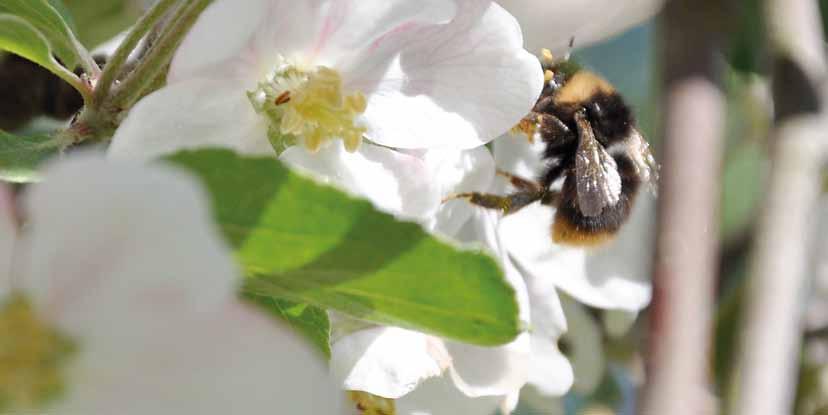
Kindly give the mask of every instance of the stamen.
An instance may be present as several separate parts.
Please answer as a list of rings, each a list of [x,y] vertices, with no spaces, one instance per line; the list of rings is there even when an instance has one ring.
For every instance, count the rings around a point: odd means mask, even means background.
[[[396,413],[394,400],[374,395],[366,392],[358,391],[349,391],[348,394],[350,400],[354,402],[361,415],[395,415]]]
[[[338,72],[330,68],[322,66],[306,69],[290,64],[282,59],[276,70],[256,90],[248,92],[248,96],[257,112],[266,116],[270,120],[269,139],[277,151],[287,143],[301,143],[311,151],[317,151],[325,142],[335,139],[343,140],[346,150],[353,152],[358,148],[366,129],[357,123],[356,118],[365,111],[367,104],[364,95],[358,92],[347,95],[343,94],[342,81]]]
[[[62,392],[64,385],[63,368],[67,360],[75,351],[73,344],[68,338],[38,318],[32,305],[21,295],[14,295],[0,306],[0,412],[36,409],[56,397]]]

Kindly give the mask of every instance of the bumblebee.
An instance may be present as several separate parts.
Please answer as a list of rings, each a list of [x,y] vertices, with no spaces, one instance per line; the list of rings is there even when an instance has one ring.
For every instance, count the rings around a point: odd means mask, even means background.
[[[541,139],[545,146],[542,156],[545,167],[535,180],[520,177],[499,170],[500,175],[507,177],[516,190],[505,196],[473,192],[460,194],[453,197],[466,199],[473,204],[487,208],[500,210],[505,214],[513,213],[536,201],[557,209],[551,229],[553,242],[576,246],[594,246],[612,239],[630,215],[638,190],[645,184],[651,184],[654,191],[657,179],[658,167],[646,141],[638,130],[631,109],[610,83],[592,72],[580,68],[568,60],[554,61],[549,51],[544,51],[541,60],[544,69],[545,83],[542,93],[532,110],[515,128],[526,134],[530,141]]]

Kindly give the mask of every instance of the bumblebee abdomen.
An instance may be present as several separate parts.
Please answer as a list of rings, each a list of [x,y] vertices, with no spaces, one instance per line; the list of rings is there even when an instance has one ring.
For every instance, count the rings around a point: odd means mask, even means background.
[[[614,157],[621,179],[621,191],[617,202],[611,205],[607,205],[598,215],[586,216],[578,206],[577,179],[571,170],[567,173],[561,190],[561,194],[552,226],[552,238],[554,242],[574,246],[595,246],[608,241],[613,238],[629,217],[637,194],[640,187],[641,181],[635,173],[633,163],[625,154]]]
[[[608,206],[597,216],[586,216],[582,214],[575,204],[562,203],[556,212],[552,228],[552,237],[554,242],[574,246],[592,246],[599,245],[613,238],[629,216],[632,205],[632,201],[622,188],[622,194],[619,202],[614,205]]]

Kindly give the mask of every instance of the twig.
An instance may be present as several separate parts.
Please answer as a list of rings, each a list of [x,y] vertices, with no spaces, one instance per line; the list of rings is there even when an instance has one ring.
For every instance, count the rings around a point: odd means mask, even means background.
[[[765,0],[765,14],[770,27],[770,42],[774,52],[774,97],[776,112],[776,124],[772,133],[771,166],[768,189],[759,222],[757,238],[751,264],[752,283],[746,317],[746,328],[741,342],[742,358],[732,413],[750,415],[792,413],[802,329],[802,301],[805,297],[807,265],[811,233],[815,226],[816,204],[820,189],[820,168],[825,156],[828,124],[822,103],[827,69],[819,10],[815,0]]]
[[[97,103],[99,103],[108,97],[110,90],[117,77],[122,74],[122,68],[129,56],[143,37],[152,30],[155,25],[170,11],[172,7],[179,4],[179,0],[161,0],[150,9],[133,27],[109,60],[97,84],[94,97]]]
[[[649,415],[695,415],[713,412],[708,380],[717,255],[719,178],[723,144],[725,100],[720,88],[721,66],[716,58],[720,48],[722,18],[725,12],[720,1],[675,0],[667,3],[663,17],[663,32],[665,128],[662,164],[663,170],[658,210],[658,229],[654,267],[654,292],[649,339],[646,388],[641,413]]]

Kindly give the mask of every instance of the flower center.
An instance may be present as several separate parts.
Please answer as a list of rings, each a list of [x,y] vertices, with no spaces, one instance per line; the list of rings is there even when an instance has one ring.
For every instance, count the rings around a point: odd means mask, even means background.
[[[30,302],[21,295],[13,295],[0,304],[0,413],[7,411],[34,409],[59,395],[62,391],[64,384],[63,371],[66,361],[73,353],[75,349],[71,341],[52,327],[39,320]]]
[[[292,64],[280,57],[280,63],[264,82],[259,83],[256,89],[248,92],[248,97],[257,112],[266,116],[269,120],[268,138],[279,153],[284,146],[296,143],[301,143],[312,152],[318,150],[324,142],[337,138],[342,139],[348,151],[355,151],[361,142],[366,127],[357,124],[356,118],[366,110],[366,98],[359,92],[348,95],[343,94],[341,76],[333,69],[323,66],[307,69]]]
[[[362,415],[395,415],[396,413],[394,400],[392,399],[380,397],[366,392],[358,391],[348,391],[349,397],[355,404]]]

